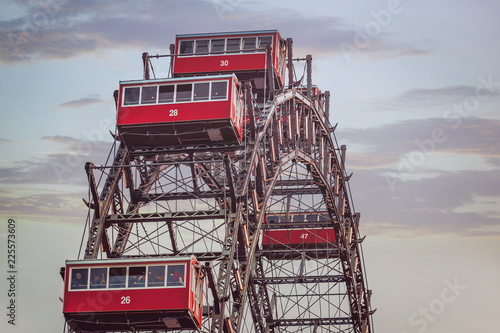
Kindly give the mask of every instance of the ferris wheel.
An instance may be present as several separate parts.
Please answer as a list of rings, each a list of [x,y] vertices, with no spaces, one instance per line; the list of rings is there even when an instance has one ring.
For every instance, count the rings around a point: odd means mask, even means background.
[[[329,118],[329,94],[312,85],[311,58],[293,59],[291,39],[284,40],[276,30],[186,35],[177,35],[169,56],[143,54],[144,79],[121,81],[114,95],[117,107],[117,129],[108,162],[100,167],[88,162],[85,167],[89,185],[89,196],[85,201],[89,209],[80,258],[67,261],[61,272],[65,282],[63,311],[68,332],[139,332],[190,331],[235,333],[244,332],[373,332],[371,294],[366,281],[359,230],[360,214],[354,211],[345,165],[347,148],[338,145]],[[170,59],[171,77],[155,78],[151,60],[163,57]],[[293,61],[305,61],[306,83],[294,78]]]

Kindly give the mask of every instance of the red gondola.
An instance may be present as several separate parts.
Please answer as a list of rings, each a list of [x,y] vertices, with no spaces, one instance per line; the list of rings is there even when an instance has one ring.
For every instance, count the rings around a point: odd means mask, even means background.
[[[180,257],[173,259],[119,259],[67,261],[64,274],[65,283],[63,312],[68,324],[77,332],[105,332],[129,330],[200,329],[202,318],[203,276],[200,264],[194,257]]]
[[[262,245],[264,249],[269,248],[289,248],[294,249],[319,248],[335,242],[335,233],[333,228],[302,228],[300,229],[276,229],[264,230],[263,233]]]
[[[242,137],[242,120],[244,108],[243,97],[239,83],[235,75],[219,75],[215,76],[129,81],[121,81],[118,98],[118,107],[117,126],[120,137],[128,147],[152,147],[185,146],[201,144],[226,143],[241,143]]]
[[[323,216],[328,214],[311,214],[307,215],[303,213],[290,213],[287,220],[287,215],[283,213],[272,213],[266,215],[266,220],[267,226],[263,227],[262,238],[262,249],[294,249],[298,250],[309,249],[319,249],[332,247],[335,242],[335,232],[329,220]]]
[[[286,56],[286,42],[281,37],[277,30],[263,30],[261,31],[233,32],[219,33],[188,34],[176,36],[174,64],[172,72],[174,76],[223,73],[235,73],[241,81],[251,80],[255,89],[263,89],[265,80],[264,72],[269,68],[273,68],[279,87],[283,86],[285,78]],[[268,66],[266,47],[269,43],[272,49],[272,65]]]

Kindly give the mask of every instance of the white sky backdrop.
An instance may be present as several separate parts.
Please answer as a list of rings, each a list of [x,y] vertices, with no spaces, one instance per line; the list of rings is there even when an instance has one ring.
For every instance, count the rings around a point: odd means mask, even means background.
[[[84,162],[104,163],[112,141],[108,129],[114,130],[115,114],[112,94],[121,80],[142,78],[141,52],[166,54],[176,34],[265,29],[278,29],[284,38],[294,39],[294,57],[313,56],[313,83],[332,93],[331,123],[339,123],[336,133],[340,144],[347,144],[347,168],[354,173],[350,182],[356,210],[361,212],[361,233],[367,236],[364,247],[369,286],[373,291],[372,306],[379,309],[374,316],[376,332],[475,332],[495,329],[500,312],[499,262],[500,204],[500,30],[498,1],[439,0],[311,1],[126,1],[0,0],[0,272],[0,332],[62,332],[63,322],[61,310],[62,283],[58,271],[66,259],[76,259],[87,211],[80,198],[88,196]],[[7,219],[17,221],[19,265],[16,327],[7,324],[6,254]],[[168,62],[154,62],[157,77],[167,75]],[[297,64],[296,71],[302,73],[302,64]]]

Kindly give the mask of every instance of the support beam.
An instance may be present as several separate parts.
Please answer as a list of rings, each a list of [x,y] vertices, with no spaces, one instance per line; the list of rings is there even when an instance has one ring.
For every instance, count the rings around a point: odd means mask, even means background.
[[[210,262],[206,262],[205,265],[205,271],[207,275],[207,277],[208,285],[212,293],[212,294],[214,301],[214,310],[215,314],[220,314],[220,302],[219,295],[217,291],[215,279],[212,267]]]
[[[267,69],[269,88],[269,100],[273,100],[275,96],[274,83],[274,70],[272,52],[272,48],[270,44],[269,43],[266,47],[267,53]]]
[[[142,55],[143,65],[143,74],[144,80],[150,80],[150,75],[149,58],[149,54],[146,52],[145,51]]]
[[[106,217],[106,222],[109,224],[134,223],[163,222],[194,220],[219,219],[223,219],[227,216],[224,210],[210,210],[206,211],[194,211],[190,212],[186,211],[182,212],[149,213],[116,214]]]
[[[325,122],[328,128],[330,123],[329,121],[330,113],[330,91],[325,91],[324,95],[325,101],[324,114],[325,112]]]
[[[293,42],[292,38],[287,38],[287,57],[288,55],[287,63],[288,75],[288,79],[289,89],[292,89],[293,85],[294,78],[293,77],[294,68],[293,63]]]
[[[174,256],[175,255],[177,255],[179,253],[179,249],[177,244],[175,232],[172,221],[167,221],[168,231],[169,229],[169,234],[172,246]]]
[[[118,188],[119,181],[123,173],[124,164],[125,165],[129,163],[129,157],[128,152],[123,143],[121,143],[116,153],[114,161],[104,185],[98,201],[95,205],[95,207],[102,205],[102,209],[98,211],[94,211],[94,216],[89,231],[89,237],[85,252],[85,259],[95,259],[97,256],[102,245],[102,247],[107,256],[111,256],[110,242],[104,226],[105,222],[105,218],[114,202],[116,192]]]
[[[229,194],[231,198],[231,212],[236,212],[236,191],[234,185],[233,173],[231,171],[231,162],[228,156],[226,154],[224,157],[224,164],[226,173],[226,177],[228,182],[229,190]]]
[[[164,194],[165,193],[157,194],[151,194],[143,195],[139,200],[140,202],[147,203],[155,201],[163,201],[178,200],[201,199],[219,199],[224,198],[224,191],[218,191],[217,192],[211,191],[204,191],[197,194],[192,192],[180,192]]]
[[[89,184],[90,193],[91,193],[94,210],[94,217],[95,217],[99,218],[101,214],[100,209],[101,211],[101,207],[99,198],[98,191],[93,170],[94,164],[90,162],[87,162],[85,166],[86,171]]]
[[[253,104],[252,87],[250,83],[246,83],[245,86],[246,101],[247,105],[247,110],[249,122],[250,132],[252,142],[254,139],[255,141],[256,132],[255,121],[255,117]]]
[[[303,326],[313,327],[316,325],[320,326],[341,325],[352,325],[352,320],[348,317],[335,317],[331,318],[316,318],[286,319],[272,320],[267,323],[273,325],[276,327],[282,327]]]
[[[254,282],[261,285],[274,285],[291,284],[295,284],[299,282],[302,283],[335,283],[344,282],[345,280],[344,275],[329,275],[331,276],[325,275],[327,276],[304,276],[282,277],[258,277],[260,278],[254,277],[253,280]]]
[[[310,101],[312,98],[312,57],[311,55],[307,55],[306,58],[306,62],[307,82],[307,97]]]

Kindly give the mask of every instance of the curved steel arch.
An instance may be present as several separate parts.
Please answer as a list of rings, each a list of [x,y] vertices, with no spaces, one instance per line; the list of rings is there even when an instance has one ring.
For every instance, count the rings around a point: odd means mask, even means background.
[[[204,327],[212,332],[249,331],[263,332],[282,330],[290,327],[309,326],[315,331],[325,326],[350,326],[349,332],[371,332],[369,296],[362,267],[357,226],[360,216],[351,210],[346,183],[348,178],[344,170],[342,148],[336,147],[331,128],[324,122],[321,108],[297,90],[290,89],[275,97],[274,101],[262,111],[256,124],[256,136],[253,141],[247,134],[247,145],[238,147],[219,147],[213,151],[210,147],[191,147],[188,152],[180,150],[127,151],[122,145],[117,148],[114,162],[108,167],[87,166],[91,197],[88,201],[89,208],[94,210],[93,218],[89,219],[89,236],[85,253],[85,258],[97,258],[100,253],[108,257],[172,255],[195,253],[199,259],[207,263],[207,274],[212,276],[211,312]],[[279,195],[275,194],[278,182],[287,182],[281,178],[286,167],[295,164],[306,166],[308,179],[294,179],[308,182],[307,190],[321,197],[336,235],[338,256],[334,274],[326,280],[314,275],[301,278],[282,276],[278,279],[265,275],[273,264],[259,255],[259,238],[271,198],[300,195],[296,187],[282,185]],[[349,310],[341,311],[342,316],[327,318],[301,318],[289,319],[273,316],[273,296],[268,291],[270,285],[308,284],[307,292],[318,293],[315,286],[323,283],[331,283],[336,287],[344,285]],[[106,181],[99,196],[93,171],[101,171]],[[244,277],[240,286],[235,270]],[[178,200],[192,206],[178,207]],[[156,209],[148,210],[148,205],[155,205]],[[301,302],[290,302],[299,308]],[[249,245],[244,245],[247,236]]]
[[[311,175],[317,186],[321,189],[338,241],[339,255],[342,260],[342,268],[351,310],[350,316],[323,322],[331,323],[352,324],[355,332],[370,332],[368,317],[370,312],[369,294],[365,287],[364,277],[360,266],[352,267],[350,258],[355,258],[359,262],[360,253],[357,244],[357,230],[353,231],[347,229],[357,229],[357,225],[353,225],[349,219],[344,220],[344,216],[357,216],[345,211],[346,208],[350,210],[346,191],[339,191],[339,187],[346,189],[343,165],[337,157],[330,132],[321,117],[318,111],[308,99],[296,90],[289,90],[276,97],[273,104],[268,108],[266,117],[257,136],[252,156],[249,160],[249,167],[241,191],[240,198],[248,197],[248,191],[252,186],[252,176],[261,163],[266,163],[260,158],[266,155],[263,145],[268,133],[268,129],[272,128],[272,122],[279,106],[291,100],[296,99],[308,106],[311,113],[320,126],[320,135],[325,138],[328,145],[327,149],[331,160],[328,162],[334,164],[339,173],[341,181],[335,190],[324,174],[314,157],[297,147],[287,154],[280,155],[278,161],[274,163],[273,178],[265,184],[266,190],[261,197],[257,199],[258,204],[254,204],[253,214],[258,216],[256,225],[252,228],[253,234],[252,240],[248,254],[248,261],[244,270],[243,289],[241,299],[241,305],[232,317],[236,331],[240,331],[242,320],[241,314],[244,309],[247,294],[254,298],[256,293],[248,288],[253,279],[255,254],[267,204],[283,166],[294,160],[300,161],[311,169]],[[254,320],[258,321],[255,326],[257,331],[262,330],[263,324],[262,316],[255,316],[256,307],[252,307]],[[339,205],[335,204],[335,191],[340,199],[337,199]],[[238,211],[243,208],[242,200],[239,201]],[[266,318],[272,318],[272,314],[267,313]],[[235,225],[236,231],[239,227],[238,221]],[[238,242],[235,233],[234,244]],[[341,204],[342,213],[338,211]],[[355,223],[360,219],[358,214]],[[317,325],[321,321],[315,321]],[[237,213],[239,217],[244,216]],[[228,264],[232,265],[232,261]]]
[[[266,192],[261,204],[265,207],[270,197],[278,179],[278,175],[284,166],[296,159],[309,166],[318,174],[318,178],[324,178],[319,175],[317,165],[313,159],[303,153],[302,151],[295,150],[281,157],[276,170],[276,174],[271,181]],[[245,288],[249,288],[249,281],[253,278],[255,254],[258,242],[257,243],[257,236],[252,243],[249,252],[249,260],[245,272],[243,284]],[[255,234],[260,234],[265,216],[265,211],[263,208],[259,214],[258,223],[255,229]],[[236,322],[236,331],[239,331],[241,326],[241,320]],[[323,183],[327,189],[325,191],[328,197],[331,193],[328,188],[327,184]],[[245,289],[242,294],[246,296]],[[243,295],[243,300],[246,299]],[[333,199],[330,196],[329,199]],[[241,303],[245,304],[244,301]]]

